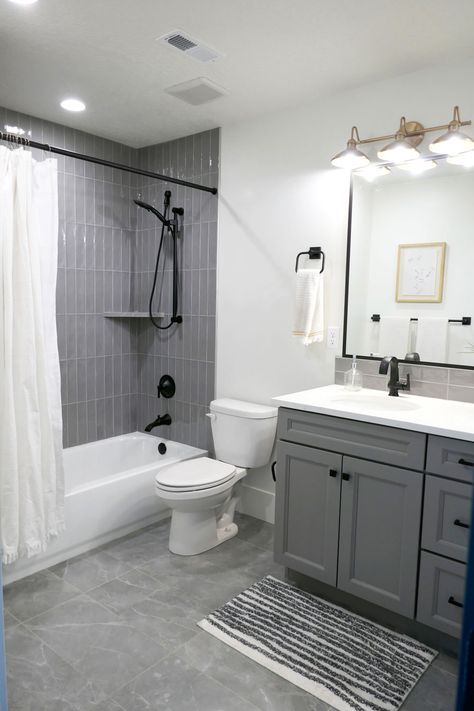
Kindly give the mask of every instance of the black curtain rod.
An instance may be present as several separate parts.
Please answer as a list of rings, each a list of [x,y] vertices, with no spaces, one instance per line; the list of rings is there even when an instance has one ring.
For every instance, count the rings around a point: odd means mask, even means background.
[[[207,192],[216,195],[218,191],[216,187],[210,187],[149,171],[144,170],[83,154],[31,140],[27,138],[13,134],[0,131],[0,139],[6,141],[20,145],[38,149],[80,160],[147,177]]]

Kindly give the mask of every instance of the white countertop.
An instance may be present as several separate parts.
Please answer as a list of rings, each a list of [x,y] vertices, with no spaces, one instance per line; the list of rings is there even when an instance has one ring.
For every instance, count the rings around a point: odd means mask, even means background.
[[[289,408],[389,426],[470,441],[474,441],[474,404],[441,399],[430,398],[401,393],[398,398],[388,396],[388,392],[369,389],[363,389],[357,392],[350,392],[340,385],[331,385],[280,396],[271,399],[275,405]]]

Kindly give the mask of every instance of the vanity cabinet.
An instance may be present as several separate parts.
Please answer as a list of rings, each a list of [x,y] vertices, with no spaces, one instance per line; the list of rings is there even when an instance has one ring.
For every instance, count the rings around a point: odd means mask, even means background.
[[[275,539],[275,559],[286,567],[401,615],[411,618],[454,636],[460,633],[466,555],[474,468],[468,465],[474,457],[474,444],[386,426],[280,407],[278,429]]]

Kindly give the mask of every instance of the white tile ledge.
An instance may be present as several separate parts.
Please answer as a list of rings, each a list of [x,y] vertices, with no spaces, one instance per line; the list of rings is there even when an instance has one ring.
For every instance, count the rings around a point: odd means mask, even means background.
[[[414,409],[397,411],[389,409],[396,406],[395,399],[388,396],[388,392],[369,389],[364,389],[352,394],[340,385],[329,385],[313,389],[276,397],[272,399],[273,404],[283,407],[389,426],[474,442],[474,404],[429,397],[425,397],[401,393],[398,400],[401,404],[412,405]],[[374,411],[370,410],[372,400],[374,404]],[[387,402],[387,410],[382,409]]]

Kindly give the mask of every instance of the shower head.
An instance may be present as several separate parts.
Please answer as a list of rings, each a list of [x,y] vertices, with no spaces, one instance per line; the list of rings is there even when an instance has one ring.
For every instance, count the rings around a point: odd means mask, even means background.
[[[146,203],[136,199],[133,201],[136,205],[145,209],[155,215],[164,225],[169,226],[169,222],[157,209],[150,205]]]

